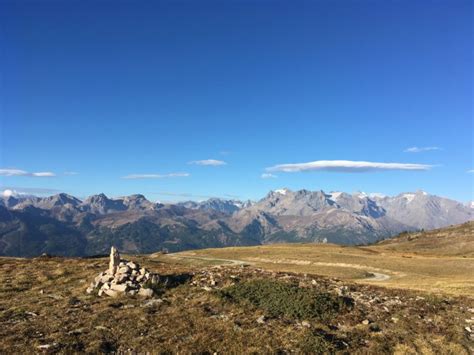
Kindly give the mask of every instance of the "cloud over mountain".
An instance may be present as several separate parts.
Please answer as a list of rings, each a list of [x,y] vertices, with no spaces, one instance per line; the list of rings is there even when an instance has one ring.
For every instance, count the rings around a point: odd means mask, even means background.
[[[30,172],[23,170],[19,169],[15,169],[7,168],[5,169],[0,169],[0,176],[17,176],[38,177],[52,177],[56,176],[56,174],[52,172]]]
[[[271,172],[293,172],[316,171],[348,172],[366,172],[390,170],[399,170],[422,171],[428,170],[432,168],[432,165],[407,163],[391,163],[373,162],[359,161],[337,160],[321,160],[312,162],[289,164],[281,164],[266,168],[266,171]]]
[[[434,146],[428,147],[419,147],[413,146],[415,147],[410,147],[404,150],[404,152],[413,153],[417,153],[429,151],[432,151],[443,150],[439,147]]]
[[[205,160],[199,160],[191,161],[187,164],[195,165],[208,166],[220,166],[228,164],[225,161],[212,159],[207,159]]]

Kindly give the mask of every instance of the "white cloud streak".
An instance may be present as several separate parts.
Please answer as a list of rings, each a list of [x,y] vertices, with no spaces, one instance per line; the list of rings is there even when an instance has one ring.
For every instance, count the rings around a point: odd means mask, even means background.
[[[419,147],[413,146],[415,147],[410,147],[404,150],[404,152],[413,153],[417,153],[431,151],[435,151],[442,150],[442,148],[434,146],[428,147]]]
[[[10,190],[20,195],[46,195],[55,194],[63,191],[61,190],[51,188],[31,187],[6,186],[2,186],[1,185],[0,190],[4,189],[5,190]]]
[[[262,175],[261,173],[261,178],[264,179],[273,179],[278,177],[278,176],[271,173],[263,173]]]
[[[205,159],[207,160],[201,160],[191,161],[187,164],[195,165],[208,166],[220,166],[228,164],[225,161],[212,159]]]
[[[38,177],[52,177],[56,176],[56,174],[52,172],[30,172],[23,170],[6,168],[8,169],[0,169],[0,176],[6,176],[10,177],[15,176]]]
[[[160,179],[164,178],[183,177],[187,177],[191,175],[188,173],[170,173],[168,174],[133,174],[122,177],[124,179]]]
[[[474,169],[470,169],[472,170],[468,170],[467,173],[474,173]]]
[[[304,163],[288,164],[280,164],[272,167],[266,168],[266,171],[271,172],[294,172],[317,171],[342,172],[367,172],[391,170],[425,171],[432,168],[432,165],[404,163],[388,163],[374,162],[358,161],[336,160],[322,160],[320,161],[316,161]]]
[[[67,171],[63,173],[64,175],[69,176],[77,175],[80,173],[72,171],[71,171]]]

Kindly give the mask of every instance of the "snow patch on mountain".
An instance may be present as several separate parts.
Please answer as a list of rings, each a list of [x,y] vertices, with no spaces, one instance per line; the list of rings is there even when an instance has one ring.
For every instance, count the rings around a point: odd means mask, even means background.
[[[411,193],[406,193],[401,196],[407,200],[407,203],[409,203],[413,201],[416,195]]]

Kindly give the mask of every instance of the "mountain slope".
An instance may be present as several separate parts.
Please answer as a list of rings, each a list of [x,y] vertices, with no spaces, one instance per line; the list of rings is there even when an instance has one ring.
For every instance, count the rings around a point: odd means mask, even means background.
[[[333,192],[280,189],[271,192],[255,203],[215,199],[197,203],[162,204],[150,202],[142,194],[109,199],[105,194],[91,196],[82,201],[65,193],[43,198],[27,196],[9,196],[0,200],[0,255],[32,256],[45,252],[62,255],[88,255],[104,253],[113,243],[127,253],[146,253],[164,249],[174,251],[214,247],[256,245],[286,242],[328,242],[348,245],[373,243],[404,231],[413,231],[464,222],[472,219],[473,209],[454,201],[420,192],[389,197],[371,197],[362,193],[350,194],[342,192]]]

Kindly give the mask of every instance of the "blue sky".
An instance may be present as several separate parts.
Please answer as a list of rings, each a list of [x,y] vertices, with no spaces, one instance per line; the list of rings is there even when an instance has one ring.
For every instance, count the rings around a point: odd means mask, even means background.
[[[464,201],[473,199],[473,164],[472,49],[473,2],[467,1],[47,1],[4,0],[0,2],[1,44],[0,67],[0,186],[26,192],[47,193],[62,191],[83,197],[100,191],[112,196],[142,193],[152,200],[202,199],[211,196],[258,199],[276,187],[389,193],[422,190]]]

